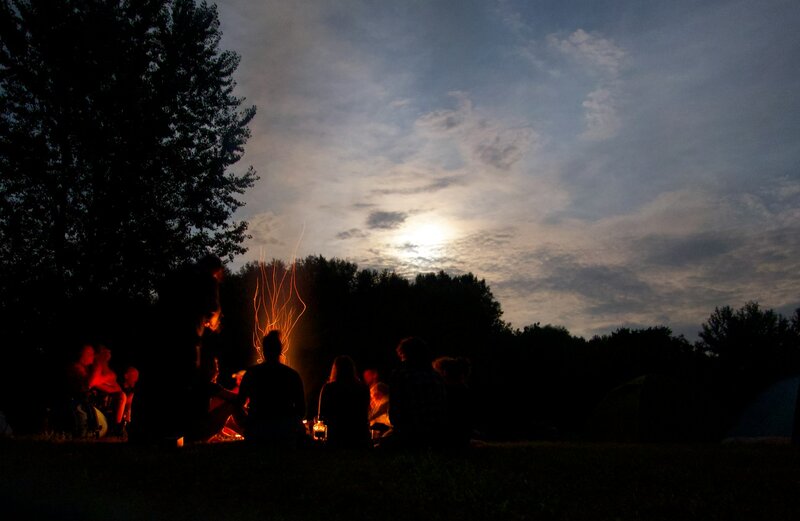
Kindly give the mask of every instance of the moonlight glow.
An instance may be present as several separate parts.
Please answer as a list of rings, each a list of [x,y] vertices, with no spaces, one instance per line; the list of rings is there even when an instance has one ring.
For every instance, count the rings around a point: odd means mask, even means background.
[[[402,228],[399,233],[395,242],[402,252],[402,255],[408,258],[429,258],[436,255],[440,255],[442,251],[453,237],[453,232],[450,226],[446,225],[442,221],[420,220],[417,222],[412,222]]]

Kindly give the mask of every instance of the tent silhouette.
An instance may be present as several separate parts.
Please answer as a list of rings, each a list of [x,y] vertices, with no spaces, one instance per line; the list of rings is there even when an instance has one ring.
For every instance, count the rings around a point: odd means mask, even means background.
[[[594,409],[588,424],[588,434],[591,439],[602,441],[629,442],[667,442],[704,441],[709,439],[715,411],[706,395],[692,385],[671,377],[655,374],[651,374],[638,377],[609,391]]]
[[[726,441],[744,440],[749,441],[768,441],[787,442],[793,438],[797,441],[799,435],[798,422],[800,413],[798,409],[798,397],[800,393],[800,374],[774,383],[762,392],[752,401],[744,407],[735,426],[726,434]]]

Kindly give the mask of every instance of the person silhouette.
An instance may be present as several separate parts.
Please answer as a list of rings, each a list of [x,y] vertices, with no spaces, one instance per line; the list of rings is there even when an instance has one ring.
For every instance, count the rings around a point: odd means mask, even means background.
[[[130,437],[132,441],[152,441],[172,443],[185,437],[201,440],[208,413],[208,379],[202,367],[204,355],[204,332],[219,330],[221,313],[219,298],[219,285],[224,273],[222,262],[217,256],[209,254],[194,263],[183,265],[167,276],[159,289],[151,340],[143,349],[144,354],[139,362],[142,374],[137,389],[137,398],[133,405],[136,422],[131,424]]]
[[[420,447],[441,446],[447,417],[445,384],[440,375],[432,368],[430,351],[426,342],[416,337],[410,337],[401,341],[396,349],[397,354],[401,361],[400,367],[391,375],[389,386],[392,395],[389,404],[389,417],[393,430],[389,437],[387,446]]]
[[[354,361],[348,356],[338,356],[334,360],[329,380],[322,388],[319,399],[319,416],[328,425],[327,446],[336,447],[359,448],[368,447],[370,442],[369,420],[370,404],[370,396],[369,389],[358,379]]]
[[[239,403],[247,408],[247,416],[244,420],[244,436],[247,441],[266,443],[287,447],[295,447],[298,439],[305,431],[302,422],[305,412],[305,397],[302,379],[296,371],[280,362],[283,347],[279,331],[271,331],[262,340],[264,362],[249,368],[242,379],[239,389]]]

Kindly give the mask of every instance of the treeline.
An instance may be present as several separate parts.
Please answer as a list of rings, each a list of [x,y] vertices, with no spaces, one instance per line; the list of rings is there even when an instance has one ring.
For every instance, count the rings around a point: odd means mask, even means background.
[[[427,339],[437,355],[469,358],[472,369],[470,384],[475,400],[475,427],[486,439],[567,439],[603,437],[596,425],[597,408],[610,391],[637,378],[646,377],[689,405],[675,416],[696,425],[681,434],[661,433],[665,439],[710,440],[721,438],[745,402],[770,383],[800,372],[800,312],[788,318],[751,302],[738,309],[717,307],[700,327],[699,340],[693,343],[662,325],[638,329],[621,328],[609,334],[587,339],[575,336],[562,326],[534,324],[517,330],[502,320],[502,310],[486,282],[471,274],[451,275],[444,272],[421,274],[410,280],[391,272],[360,269],[351,262],[314,255],[294,263],[296,289],[307,307],[292,335],[291,361],[304,377],[310,416],[335,355],[349,354],[361,368],[377,368],[386,379],[398,362],[394,349],[401,338],[414,335]],[[112,349],[112,368],[135,364],[160,332],[155,328],[154,302],[116,297],[73,300],[66,308],[54,310],[44,301],[26,311],[56,327],[22,330],[7,326],[3,345],[6,361],[0,410],[11,412],[22,410],[33,430],[52,390],[46,385],[33,385],[33,380],[55,382],[59,371],[73,356],[79,342],[88,341],[105,344]],[[223,379],[255,362],[253,296],[262,268],[252,262],[235,273],[228,272],[221,286],[222,331],[204,339],[211,352],[220,359]],[[292,267],[275,260],[267,268],[278,280]]]
[[[305,378],[310,408],[336,354],[349,354],[363,367],[376,367],[387,377],[397,362],[394,349],[400,339],[411,334],[421,336],[431,344],[438,355],[467,357],[472,363],[471,385],[476,398],[476,426],[488,438],[593,437],[592,419],[597,405],[610,390],[643,375],[669,382],[668,392],[682,393],[693,409],[682,412],[687,421],[702,423],[683,438],[714,439],[722,436],[744,403],[770,383],[800,372],[800,312],[788,318],[751,302],[736,310],[728,306],[715,309],[699,330],[700,339],[694,343],[662,326],[635,329],[621,328],[609,334],[587,339],[575,336],[562,326],[535,324],[516,330],[502,320],[502,310],[487,284],[472,274],[452,275],[443,272],[420,274],[410,281],[390,271],[361,270],[351,262],[312,256],[295,263],[298,290],[308,307],[293,337],[296,363]],[[226,323],[219,340],[227,346],[219,352],[238,353],[238,359],[228,362],[231,368],[241,364],[245,356],[252,356],[252,295],[259,269],[254,263],[229,276],[223,286],[223,306]]]

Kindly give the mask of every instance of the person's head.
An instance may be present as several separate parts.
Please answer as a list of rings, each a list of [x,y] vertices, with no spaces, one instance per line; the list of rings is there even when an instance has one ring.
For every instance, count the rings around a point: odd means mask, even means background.
[[[126,367],[123,377],[125,387],[131,387],[135,386],[138,381],[139,377],[139,372],[137,368],[132,366]]]
[[[217,255],[211,254],[207,254],[197,262],[197,267],[202,271],[211,274],[217,281],[221,281],[224,275],[223,262]]]
[[[80,350],[77,362],[78,364],[86,367],[90,366],[94,363],[95,359],[95,350],[92,345],[87,343],[82,346]]]
[[[369,368],[363,371],[363,380],[365,384],[371,387],[379,382],[379,374],[376,368]]]
[[[400,341],[396,349],[396,352],[401,361],[415,367],[421,367],[429,365],[431,361],[430,351],[426,342],[420,338],[416,337],[409,337]]]
[[[262,341],[262,352],[263,356],[266,361],[279,361],[283,349],[283,345],[280,336],[280,331],[274,330],[265,335]]]
[[[465,384],[468,378],[470,371],[470,363],[468,359],[461,357],[456,358],[450,357],[440,357],[433,361],[433,367],[443,378],[448,383],[454,383]]]
[[[96,363],[104,364],[108,364],[111,358],[111,352],[109,348],[102,344],[97,347],[96,351],[95,360]]]
[[[379,401],[389,396],[389,386],[385,383],[379,382],[370,388],[370,394],[372,400]]]
[[[342,381],[358,381],[356,369],[354,361],[349,356],[343,355],[335,358],[332,367],[329,379],[329,382]]]

